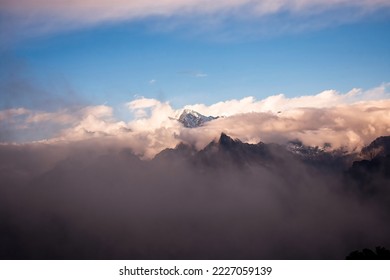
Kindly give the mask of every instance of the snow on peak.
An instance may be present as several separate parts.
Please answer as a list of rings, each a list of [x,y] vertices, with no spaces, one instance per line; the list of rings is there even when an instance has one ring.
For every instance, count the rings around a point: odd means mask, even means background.
[[[182,123],[185,127],[189,128],[193,128],[198,127],[202,125],[206,122],[216,119],[218,117],[209,116],[205,116],[193,110],[189,109],[184,109],[180,116],[179,115],[178,121]]]

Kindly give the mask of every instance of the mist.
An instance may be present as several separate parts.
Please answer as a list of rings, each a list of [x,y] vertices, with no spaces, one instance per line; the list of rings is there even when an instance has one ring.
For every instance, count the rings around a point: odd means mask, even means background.
[[[238,160],[230,157],[230,152],[223,152],[222,144],[217,142],[199,152],[194,147],[186,146],[181,148],[188,152],[180,153],[180,148],[165,151],[152,160],[142,160],[120,142],[103,138],[67,143],[42,143],[0,146],[0,258],[5,259],[343,259],[351,251],[367,247],[390,246],[389,203],[389,190],[385,188],[373,195],[363,195],[354,181],[346,179],[344,170],[315,167],[302,161],[276,146],[270,145],[260,161]],[[216,149],[224,153],[208,153]],[[194,160],[194,155],[198,155],[201,160]]]

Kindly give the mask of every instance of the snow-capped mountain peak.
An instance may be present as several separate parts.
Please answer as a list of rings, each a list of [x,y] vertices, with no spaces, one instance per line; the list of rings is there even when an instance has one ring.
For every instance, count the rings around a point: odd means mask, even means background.
[[[189,128],[193,128],[198,127],[202,125],[206,122],[211,121],[217,118],[218,117],[209,116],[205,116],[193,110],[189,109],[184,109],[180,116],[179,115],[178,121],[182,123],[185,127]]]

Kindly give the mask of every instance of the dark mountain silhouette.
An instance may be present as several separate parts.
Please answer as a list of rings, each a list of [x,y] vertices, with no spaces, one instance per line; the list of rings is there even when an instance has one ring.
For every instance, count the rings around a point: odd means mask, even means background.
[[[372,142],[367,146],[362,149],[361,154],[362,158],[370,160],[378,157],[382,157],[389,156],[390,154],[390,136],[381,136],[383,137],[379,137]]]
[[[383,247],[379,246],[375,248],[375,251],[369,250],[371,249],[366,248],[361,251],[354,251],[349,254],[346,258],[348,260],[390,260],[390,251]]]
[[[202,150],[196,154],[196,161],[207,166],[215,166],[228,164],[232,164],[243,167],[244,166],[253,163],[263,164],[268,163],[274,160],[270,146],[260,142],[256,144],[252,144],[244,143],[237,139],[233,139],[224,133],[222,133],[218,141],[214,141],[209,144]]]
[[[228,162],[238,165],[243,165],[253,163],[258,163],[267,164],[278,159],[280,160],[287,159],[292,157],[312,166],[322,167],[341,170],[348,170],[358,177],[361,172],[378,173],[389,177],[390,136],[385,136],[377,138],[370,144],[362,149],[361,154],[353,153],[349,153],[342,149],[331,150],[329,146],[325,142],[324,147],[315,147],[307,146],[298,140],[288,142],[286,145],[259,142],[255,144],[244,143],[238,139],[234,139],[222,132],[219,139],[211,142],[206,147],[199,151],[193,146],[182,143],[178,144],[174,149],[166,149],[157,154],[155,159],[168,158],[172,160],[178,158],[213,166],[217,164],[224,164]]]
[[[376,157],[371,160],[367,160],[355,161],[350,169],[350,173],[361,181],[364,182],[370,181],[370,177],[380,175],[390,179],[390,156],[386,156],[382,157]]]
[[[197,152],[196,148],[190,145],[187,145],[183,143],[179,143],[175,148],[169,148],[164,150],[157,154],[153,160],[155,162],[164,162],[168,160],[172,163],[176,162],[189,161],[190,161],[192,157],[194,157]]]
[[[198,151],[192,146],[182,143],[173,149],[166,149],[156,155],[155,160],[168,159],[175,161],[180,161],[185,160],[194,164],[212,167],[224,166],[228,164],[232,164],[241,168],[253,164],[260,164],[266,166],[274,164],[281,164],[293,160],[298,160],[306,164],[319,168],[335,170],[336,169],[341,170],[346,169],[351,162],[355,155],[348,154],[342,150],[329,151],[316,147],[305,146],[301,142],[297,141],[290,142],[285,145],[281,145],[272,143],[267,144],[262,142],[255,144],[244,143],[238,139],[234,139],[222,132],[219,139],[213,141],[200,151]]]
[[[242,168],[250,164],[265,162],[266,158],[269,162],[270,158],[270,154],[267,147],[264,143],[259,143],[255,145],[244,143],[237,139],[235,140],[223,133],[222,133],[219,139],[211,142],[203,149],[199,151],[193,146],[182,143],[178,144],[174,149],[165,149],[156,155],[152,162],[157,164],[166,162],[167,160],[173,165],[190,164],[195,171],[201,171],[206,169],[204,168],[221,168],[232,165],[236,167]]]
[[[369,145],[362,149],[360,156],[366,159],[354,161],[351,167],[348,169],[347,174],[350,180],[354,181],[360,191],[366,195],[379,195],[383,198],[390,197],[390,136],[384,136],[376,139]]]

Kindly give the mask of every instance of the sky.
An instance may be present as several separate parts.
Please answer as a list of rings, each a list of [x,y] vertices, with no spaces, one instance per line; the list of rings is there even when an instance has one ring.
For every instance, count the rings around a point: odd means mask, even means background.
[[[165,0],[161,1],[98,1],[0,0],[0,79],[1,141],[31,141],[63,136],[63,131],[70,123],[74,128],[83,121],[83,112],[91,112],[92,108],[106,108],[111,122],[133,130],[142,113],[127,105],[133,101],[148,99],[154,104],[168,104],[172,111],[170,117],[183,107],[210,108],[221,102],[244,104],[239,100],[250,100],[255,104],[273,96],[283,96],[287,101],[304,96],[317,96],[324,92],[333,91],[331,98],[360,91],[363,99],[389,99],[390,72],[390,0],[336,0],[328,1],[288,0],[272,1],[268,0],[196,1]],[[45,113],[58,115],[62,120],[38,129],[29,125],[38,123],[36,115]],[[229,110],[240,113],[276,111],[281,109],[264,106],[259,110],[246,111],[235,107]],[[309,98],[307,102],[286,107],[321,107]],[[367,97],[367,92],[381,91],[380,97]],[[79,112],[79,122],[70,119]],[[231,115],[226,108],[219,113]],[[208,110],[203,110],[203,114],[213,114]],[[335,102],[333,106],[346,104]],[[155,109],[155,105],[144,108]]]

